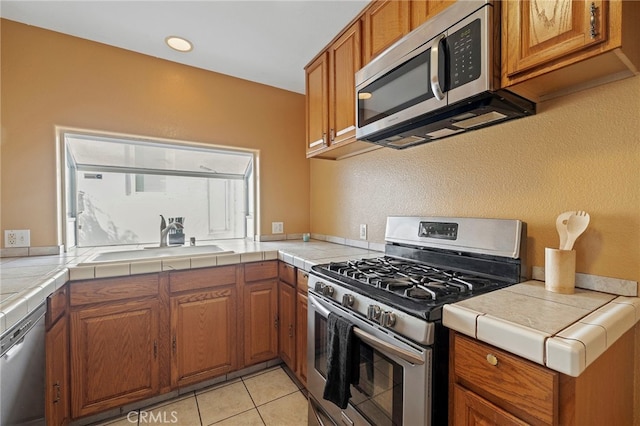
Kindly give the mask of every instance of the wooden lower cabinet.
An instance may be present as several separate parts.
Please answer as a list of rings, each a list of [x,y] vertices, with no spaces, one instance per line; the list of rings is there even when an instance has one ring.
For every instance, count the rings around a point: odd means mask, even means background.
[[[46,372],[47,424],[64,425],[73,420],[120,407],[278,357],[278,260],[198,269],[70,282],[59,292],[52,294],[48,301],[46,345]],[[295,289],[285,284],[292,292],[282,292],[283,306],[294,305],[283,316],[286,323],[285,334],[292,332],[291,342],[282,347],[284,353],[290,354],[291,365],[296,366],[296,342]],[[288,270],[288,278],[295,271]]]
[[[279,281],[278,297],[279,333],[279,354],[281,358],[293,372],[296,368],[296,289],[290,285],[283,281]]]
[[[237,365],[236,344],[237,335],[236,331],[237,299],[235,286],[228,286],[201,291],[194,291],[171,297],[171,348],[172,353],[171,378],[172,387],[188,385],[221,375],[236,369]]]
[[[466,336],[453,332],[451,337],[450,366],[450,417],[452,425],[540,425],[633,424],[633,378],[631,372],[634,367],[634,330],[632,329],[619,339],[578,377],[568,376]]]
[[[525,426],[527,423],[510,414],[506,411],[459,385],[454,385],[454,393],[453,395],[455,408],[454,415],[453,424],[457,425],[476,426],[492,425],[513,426]]]
[[[246,264],[244,272],[245,280],[243,288],[244,340],[244,365],[246,366],[273,359],[278,357],[278,277],[277,261],[271,262],[261,262],[250,264]]]
[[[57,426],[66,424],[70,421],[69,402],[69,368],[68,364],[69,352],[68,318],[66,315],[59,318],[55,324],[46,331],[45,340],[46,356],[45,367],[45,398],[46,424],[52,426]]]
[[[159,391],[158,345],[160,302],[156,299],[109,303],[71,311],[70,335],[71,339],[71,411],[74,418],[92,414],[156,395]]]
[[[298,378],[306,388],[307,378],[307,312],[308,300],[306,290],[305,292],[297,291],[296,296],[297,300],[296,307],[296,365],[295,372]]]

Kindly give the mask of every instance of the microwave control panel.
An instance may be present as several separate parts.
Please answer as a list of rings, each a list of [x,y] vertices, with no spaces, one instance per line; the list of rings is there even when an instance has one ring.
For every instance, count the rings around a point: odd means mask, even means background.
[[[449,58],[449,75],[450,89],[458,87],[479,78],[481,73],[481,26],[480,19],[476,19],[464,27],[448,36],[446,39]]]

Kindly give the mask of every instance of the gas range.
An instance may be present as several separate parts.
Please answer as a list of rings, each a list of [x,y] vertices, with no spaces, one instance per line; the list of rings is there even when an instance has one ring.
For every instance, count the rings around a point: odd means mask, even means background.
[[[433,344],[433,323],[441,320],[443,306],[523,281],[526,277],[526,224],[518,220],[470,218],[414,217],[389,217],[387,221],[385,255],[375,258],[351,260],[313,266],[309,282],[311,291],[376,324],[422,345]]]

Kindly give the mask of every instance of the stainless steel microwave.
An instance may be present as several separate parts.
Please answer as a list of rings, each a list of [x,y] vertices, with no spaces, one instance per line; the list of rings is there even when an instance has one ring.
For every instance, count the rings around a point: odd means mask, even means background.
[[[509,91],[500,89],[500,3],[494,4],[493,0],[460,0],[414,30],[356,73],[356,138],[394,148],[400,149],[439,139],[513,119],[535,114],[535,104]]]

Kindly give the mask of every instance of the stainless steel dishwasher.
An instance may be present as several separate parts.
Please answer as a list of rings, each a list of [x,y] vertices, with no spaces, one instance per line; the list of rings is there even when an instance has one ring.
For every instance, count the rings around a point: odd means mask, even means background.
[[[45,425],[44,390],[45,368],[45,325],[44,316],[47,306],[43,302],[40,306],[0,336],[0,425],[4,426],[27,425]]]

